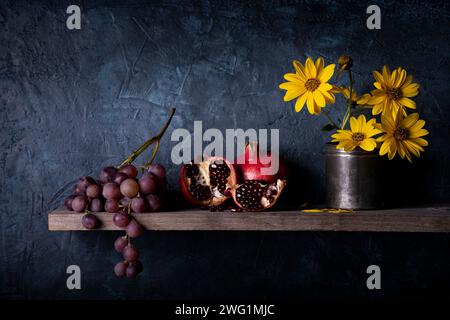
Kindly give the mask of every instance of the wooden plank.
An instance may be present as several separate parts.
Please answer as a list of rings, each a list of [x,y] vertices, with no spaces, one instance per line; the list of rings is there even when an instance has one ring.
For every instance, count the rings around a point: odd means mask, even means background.
[[[413,208],[392,209],[371,211],[361,211],[341,214],[329,213],[304,213],[300,211],[287,211],[248,213],[220,212],[214,212],[197,210],[134,214],[136,218],[147,230],[166,231],[192,231],[196,230],[221,231],[328,231],[369,232],[450,232],[450,207],[441,207]],[[81,224],[82,213],[76,213],[62,209],[59,209],[49,214],[49,231],[87,231]],[[95,214],[102,222],[102,227],[98,230],[121,230],[112,223],[113,214],[104,212]]]

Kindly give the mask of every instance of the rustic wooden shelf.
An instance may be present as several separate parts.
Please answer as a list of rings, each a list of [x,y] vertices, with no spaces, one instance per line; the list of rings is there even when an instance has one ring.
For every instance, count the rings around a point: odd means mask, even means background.
[[[224,212],[215,212],[196,210],[134,214],[136,218],[147,230],[166,231],[271,231],[337,231],[360,232],[450,232],[450,206],[440,207],[408,208],[367,211],[360,211],[348,213],[306,213],[299,211],[272,211],[252,213]],[[82,213],[75,213],[61,208],[49,214],[48,224],[51,231],[87,231],[81,224]],[[101,228],[96,230],[121,230],[112,223],[113,214],[103,212],[94,214],[103,222]]]

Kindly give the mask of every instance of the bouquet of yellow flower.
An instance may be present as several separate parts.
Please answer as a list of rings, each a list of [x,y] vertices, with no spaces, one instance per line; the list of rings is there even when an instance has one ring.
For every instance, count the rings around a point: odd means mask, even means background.
[[[378,148],[380,156],[387,155],[392,160],[397,153],[402,158],[407,158],[411,163],[411,154],[418,157],[428,143],[423,137],[429,133],[424,127],[426,121],[419,119],[419,113],[408,114],[407,109],[416,109],[416,103],[411,99],[419,94],[419,85],[413,82],[412,76],[407,74],[406,70],[400,67],[391,72],[388,66],[384,66],[381,71],[373,71],[375,89],[359,97],[355,91],[352,70],[352,59],[348,56],[341,56],[338,61],[339,69],[337,73],[337,79],[344,72],[348,73],[349,83],[348,87],[343,86],[339,87],[328,83],[334,74],[336,65],[332,64],[325,66],[323,58],[319,57],[315,62],[308,57],[304,65],[298,61],[292,61],[296,73],[288,73],[283,76],[288,81],[279,85],[280,89],[286,90],[284,101],[290,101],[296,99],[295,106],[296,112],[300,112],[306,104],[309,114],[318,115],[322,114],[327,117],[329,124],[323,128],[328,131],[337,130],[332,136],[332,142],[337,143],[336,148],[351,151],[356,148],[360,148],[366,151],[373,151]],[[346,100],[346,111],[342,120],[334,121],[325,106],[335,104],[335,94],[342,94]],[[371,108],[373,117],[367,121],[366,117],[362,113],[366,108]],[[380,123],[375,119],[380,114]]]

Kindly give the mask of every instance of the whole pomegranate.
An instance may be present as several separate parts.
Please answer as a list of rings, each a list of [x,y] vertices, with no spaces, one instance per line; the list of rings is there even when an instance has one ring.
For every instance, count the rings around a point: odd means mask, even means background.
[[[208,208],[220,206],[223,203],[231,196],[231,189],[237,184],[237,180],[234,166],[230,162],[223,158],[215,157],[210,157],[197,164],[192,162],[181,167],[179,178],[180,189],[184,197],[189,203],[202,208]]]
[[[287,180],[288,176],[288,168],[286,163],[279,157],[279,167],[277,172],[273,174],[263,174],[261,169],[265,168],[269,169],[272,163],[273,157],[278,156],[278,154],[273,154],[269,151],[267,152],[263,152],[263,156],[259,156],[259,146],[257,141],[250,141],[245,147],[243,154],[238,157],[236,162],[236,166],[243,181],[248,180],[264,181],[268,183],[276,183],[278,179],[283,180]]]

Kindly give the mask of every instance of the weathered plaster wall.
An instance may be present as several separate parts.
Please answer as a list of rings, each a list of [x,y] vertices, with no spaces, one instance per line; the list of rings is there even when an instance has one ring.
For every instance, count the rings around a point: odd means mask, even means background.
[[[446,1],[376,1],[382,9],[382,30],[369,31],[365,26],[367,2],[361,1],[88,1],[78,2],[82,9],[82,30],[70,32],[65,25],[68,1],[2,1],[0,5],[0,169],[0,281],[0,298],[184,298],[207,297],[342,297],[350,296],[393,297],[401,293],[416,295],[424,293],[420,289],[444,289],[450,286],[449,235],[297,233],[148,233],[137,242],[144,251],[145,273],[136,281],[116,280],[111,269],[118,257],[112,249],[113,233],[51,233],[47,231],[47,213],[59,205],[75,179],[83,174],[96,174],[102,166],[117,163],[145,138],[158,130],[170,106],[177,106],[177,113],[171,126],[192,129],[194,120],[203,120],[204,126],[221,128],[280,128],[281,150],[291,164],[296,183],[291,185],[289,200],[316,202],[323,200],[323,145],[329,136],[317,129],[325,124],[325,119],[312,117],[304,112],[296,114],[292,106],[282,102],[283,92],[277,88],[283,74],[291,70],[291,60],[320,55],[329,63],[334,62],[341,53],[353,55],[358,92],[369,89],[373,80],[369,72],[386,64],[405,67],[422,86],[417,103],[431,133],[429,147],[421,159],[406,169],[415,176],[400,187],[398,193],[403,202],[416,203],[448,202],[450,198],[449,89],[450,53],[449,6]],[[382,292],[369,292],[365,287],[365,268],[374,262],[384,269]],[[65,286],[65,268],[70,264],[80,265],[83,273],[82,291],[68,291]],[[172,145],[166,135],[157,161],[168,164]],[[177,167],[169,167],[169,182],[176,188]]]

